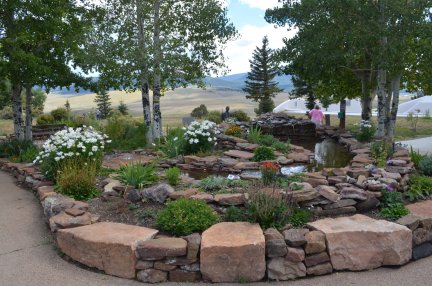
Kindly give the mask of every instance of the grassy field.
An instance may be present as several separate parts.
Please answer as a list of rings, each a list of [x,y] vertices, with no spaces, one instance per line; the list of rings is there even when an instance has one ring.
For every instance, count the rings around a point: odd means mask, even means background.
[[[193,109],[201,104],[205,104],[209,110],[214,110],[223,111],[226,106],[230,106],[231,110],[240,109],[246,112],[253,118],[257,104],[245,98],[245,94],[239,91],[215,89],[209,88],[204,90],[198,88],[190,87],[188,88],[181,88],[174,91],[167,91],[161,100],[161,109],[163,117],[163,126],[168,127],[180,126],[182,123],[182,118],[190,115]],[[77,114],[86,113],[90,111],[95,110],[96,106],[94,102],[95,94],[89,94],[77,96],[67,96],[56,94],[48,94],[45,106],[45,113],[59,107],[63,107],[68,99],[72,110]],[[419,119],[416,132],[405,118],[398,118],[396,133],[396,139],[401,140],[421,137],[432,136],[432,120],[423,118]],[[141,93],[137,92],[128,93],[119,91],[110,91],[111,101],[114,108],[122,101],[128,106],[130,114],[138,118],[142,117]],[[0,135],[12,133],[12,121],[0,120]],[[352,129],[360,120],[360,116],[347,116],[347,128]],[[281,93],[276,96],[274,100],[276,106],[288,99],[288,93]],[[332,115],[331,118],[332,125],[337,126],[339,121],[336,116]],[[410,99],[407,97],[402,97],[401,102]],[[302,115],[296,114],[295,117],[302,117]]]

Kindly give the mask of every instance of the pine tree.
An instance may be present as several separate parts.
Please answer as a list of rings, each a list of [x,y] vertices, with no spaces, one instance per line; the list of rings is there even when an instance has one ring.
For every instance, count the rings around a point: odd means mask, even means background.
[[[122,101],[120,101],[120,103],[118,107],[118,111],[123,115],[128,115],[128,108],[126,104]]]
[[[306,100],[306,107],[310,110],[314,108],[316,104],[316,98],[314,90],[312,85],[307,82],[302,78],[299,76],[293,76],[292,79],[294,89],[291,91],[290,96],[291,99],[298,98],[305,98]]]
[[[109,115],[112,109],[111,108],[110,96],[109,95],[107,92],[108,91],[102,91],[96,95],[95,100],[94,100],[97,105],[100,112],[101,119],[106,119]]]
[[[252,60],[250,60],[251,71],[248,74],[246,82],[245,80],[246,87],[242,90],[249,94],[245,97],[259,103],[259,107],[254,111],[258,114],[270,112],[274,109],[274,103],[272,98],[278,93],[284,90],[277,87],[278,83],[273,80],[279,71],[272,51],[268,46],[268,39],[266,35],[263,39],[261,48],[257,47],[254,51]]]

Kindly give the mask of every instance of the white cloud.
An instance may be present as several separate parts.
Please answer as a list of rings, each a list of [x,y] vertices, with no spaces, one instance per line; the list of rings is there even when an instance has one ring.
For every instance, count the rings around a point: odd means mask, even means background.
[[[265,9],[276,7],[274,6],[278,6],[281,4],[277,1],[279,0],[240,0],[240,2],[245,4],[248,5],[253,8],[257,8],[263,10],[267,10]]]
[[[261,26],[245,25],[239,29],[239,31],[241,38],[228,44],[224,53],[227,59],[226,62],[230,70],[229,74],[243,73],[250,71],[250,65],[249,61],[252,57],[252,53],[257,46],[261,46],[263,37],[267,34],[270,48],[275,49],[283,47],[283,43],[282,39],[285,37],[290,38],[295,34],[295,31],[289,31],[285,28],[276,28],[272,25]]]

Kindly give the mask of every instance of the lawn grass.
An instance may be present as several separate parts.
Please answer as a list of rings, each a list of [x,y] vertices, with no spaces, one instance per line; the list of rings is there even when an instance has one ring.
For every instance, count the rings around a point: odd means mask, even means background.
[[[0,119],[0,136],[8,135],[13,133],[13,124],[12,120],[8,120]]]

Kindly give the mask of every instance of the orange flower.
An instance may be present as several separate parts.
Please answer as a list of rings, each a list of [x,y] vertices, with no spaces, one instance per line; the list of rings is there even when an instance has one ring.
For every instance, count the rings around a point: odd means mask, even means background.
[[[267,171],[272,171],[276,172],[279,170],[279,166],[276,163],[272,162],[263,162],[261,165],[261,169]]]

